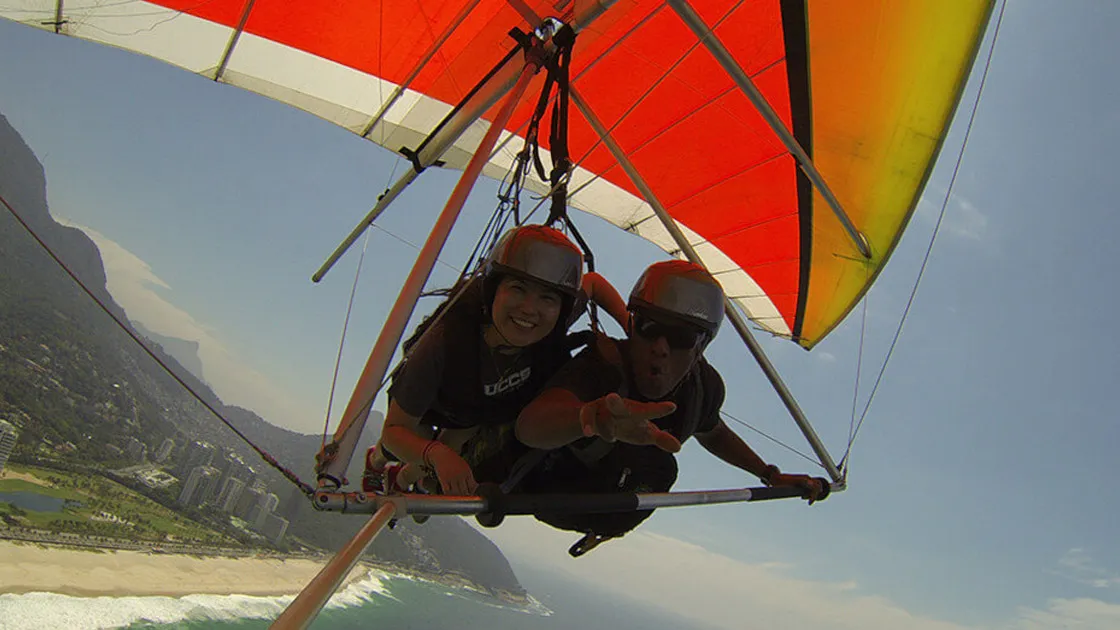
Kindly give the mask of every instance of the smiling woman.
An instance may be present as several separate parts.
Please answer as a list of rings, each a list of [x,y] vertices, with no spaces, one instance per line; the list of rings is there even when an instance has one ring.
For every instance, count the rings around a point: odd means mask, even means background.
[[[582,295],[583,253],[554,227],[528,225],[510,229],[495,245],[476,277],[463,280],[449,299],[405,345],[409,355],[394,374],[381,445],[407,466],[385,466],[377,445],[367,454],[366,491],[403,491],[429,471],[447,494],[472,495],[479,481],[502,482],[519,453],[512,436],[512,424],[521,408],[538,393],[554,372],[571,357],[566,332],[583,309],[587,296]]]

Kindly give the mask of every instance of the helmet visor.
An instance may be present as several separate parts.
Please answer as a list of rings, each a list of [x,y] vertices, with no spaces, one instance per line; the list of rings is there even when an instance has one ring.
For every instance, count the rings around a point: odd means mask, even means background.
[[[659,312],[679,318],[707,329],[717,329],[722,321],[724,304],[722,290],[716,285],[700,282],[685,275],[662,275],[656,278],[647,277],[631,296],[631,308],[647,306]]]
[[[503,260],[495,260],[495,266],[513,271],[570,295],[579,290],[583,263],[581,254],[572,248],[537,239],[516,239],[510,243]]]

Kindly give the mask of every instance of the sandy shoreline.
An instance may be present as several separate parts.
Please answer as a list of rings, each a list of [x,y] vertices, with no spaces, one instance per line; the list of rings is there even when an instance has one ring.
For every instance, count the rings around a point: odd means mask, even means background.
[[[195,594],[289,595],[298,593],[319,571],[327,560],[203,557],[124,551],[93,552],[37,544],[0,541],[0,593],[21,594],[32,592],[48,592],[82,597],[105,596],[179,596]],[[363,578],[371,567],[360,564],[350,573],[347,583]]]

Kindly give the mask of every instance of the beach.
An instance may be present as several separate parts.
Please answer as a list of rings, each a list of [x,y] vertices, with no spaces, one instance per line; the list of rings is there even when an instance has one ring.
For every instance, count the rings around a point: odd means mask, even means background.
[[[296,594],[316,575],[327,559],[296,559],[208,557],[152,553],[133,551],[88,551],[31,543],[0,541],[0,593],[20,594],[32,592],[47,592],[84,597],[107,596],[181,596],[199,594],[235,594],[265,596]],[[347,583],[360,579],[367,574],[369,567],[360,564],[352,571]]]

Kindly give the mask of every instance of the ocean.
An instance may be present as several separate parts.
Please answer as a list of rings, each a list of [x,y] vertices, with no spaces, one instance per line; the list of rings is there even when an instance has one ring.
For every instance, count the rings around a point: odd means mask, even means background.
[[[518,577],[536,600],[529,608],[513,608],[469,592],[453,591],[432,582],[374,572],[347,587],[321,613],[311,628],[338,629],[513,630],[554,630],[562,628],[608,628],[612,630],[705,630],[681,616],[643,608],[636,602],[596,592],[571,580],[531,569],[518,568]],[[243,630],[266,628],[292,597],[270,597],[198,595],[179,597],[108,597],[84,598],[44,593],[32,593],[20,595],[0,594],[0,630],[42,630],[48,628],[66,628],[75,630],[128,629]],[[672,597],[673,586],[666,584],[666,597]]]

